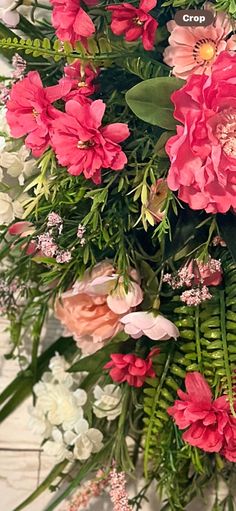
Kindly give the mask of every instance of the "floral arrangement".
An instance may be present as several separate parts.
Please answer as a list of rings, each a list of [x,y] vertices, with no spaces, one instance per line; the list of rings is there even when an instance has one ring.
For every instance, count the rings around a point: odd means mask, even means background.
[[[213,3],[196,0],[145,0],[128,2],[99,0],[58,0],[19,2],[5,0],[0,7],[0,52],[11,64],[9,76],[0,78],[0,236],[0,314],[8,319],[11,342],[5,357],[19,360],[19,375],[0,395],[2,421],[27,397],[34,394],[29,413],[29,426],[42,436],[42,449],[54,459],[55,465],[45,481],[13,511],[24,509],[47,488],[58,492],[46,511],[87,509],[92,500],[105,493],[114,511],[137,511],[141,509],[149,487],[153,482],[162,498],[162,511],[182,511],[199,495],[204,496],[214,484],[214,496],[210,511],[233,510],[236,451],[236,156],[236,5],[234,0],[217,0]],[[213,21],[209,26],[179,26],[175,20],[175,11],[188,8],[212,11]],[[49,315],[53,314],[61,327],[61,335],[53,344],[43,345],[41,333]],[[130,477],[144,482],[137,494],[131,494],[127,486]],[[227,488],[225,496],[221,498],[219,487],[223,480]]]

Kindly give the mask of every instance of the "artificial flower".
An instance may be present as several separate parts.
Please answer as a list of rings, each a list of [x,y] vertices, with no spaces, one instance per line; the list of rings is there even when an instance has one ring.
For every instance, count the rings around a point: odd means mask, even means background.
[[[97,429],[93,428],[89,428],[89,424],[85,419],[81,418],[78,422],[74,429],[76,431],[67,431],[64,436],[65,442],[73,447],[73,453],[74,459],[83,460],[88,459],[91,455],[93,453],[99,452],[103,446],[102,439],[103,441],[103,434]]]
[[[206,286],[218,286],[222,281],[222,274],[223,274],[221,265],[221,261],[209,257],[208,261],[204,262],[199,260],[193,259],[186,265],[186,271],[193,284],[198,284],[200,283]],[[184,268],[181,269],[184,270]]]
[[[165,215],[165,209],[164,211],[166,201],[168,194],[168,188],[167,184],[166,179],[161,178],[156,181],[156,183],[151,186],[150,191],[148,199],[147,208],[150,213],[156,222],[161,222]]]
[[[12,236],[17,236],[21,238],[22,238],[22,244],[19,245],[22,250],[25,250],[26,255],[32,255],[36,253],[37,251],[37,245],[36,241],[32,240],[28,242],[23,239],[29,236],[31,236],[35,233],[35,228],[31,222],[25,221],[20,221],[12,224],[8,229],[8,234]],[[12,246],[13,248],[14,246],[14,242]]]
[[[178,197],[193,209],[203,209],[209,213],[226,213],[231,207],[236,209],[236,183],[235,179],[236,165],[236,140],[235,136],[236,122],[236,85],[235,81],[236,67],[236,55],[226,52],[222,52],[215,62],[212,68],[212,74],[208,77],[204,75],[192,75],[186,85],[172,94],[172,100],[175,106],[174,116],[183,126],[177,125],[177,134],[168,140],[166,149],[171,161],[167,182],[170,190],[178,190]]]
[[[236,419],[231,416],[230,406],[226,396],[221,396],[213,401],[211,389],[203,376],[197,372],[188,373],[185,379],[186,392],[183,392],[180,388],[177,392],[180,400],[176,400],[173,406],[168,409],[168,413],[173,417],[177,425],[181,429],[186,429],[183,435],[183,440],[192,445],[200,448],[207,452],[220,452],[228,459],[232,458],[236,459]]]
[[[8,193],[0,192],[0,224],[7,224],[11,223],[17,216],[18,218],[22,217],[24,211],[22,206],[19,200],[13,200],[9,194]]]
[[[81,349],[83,353],[93,353],[101,348],[106,342],[112,338],[123,329],[120,320],[124,312],[128,312],[142,301],[143,295],[140,287],[137,282],[131,282],[127,293],[122,282],[119,286],[119,278],[110,262],[105,261],[97,264],[91,271],[86,271],[84,277],[80,280],[68,291],[64,293],[56,300],[55,307],[55,315],[67,329],[68,333],[72,335]]]
[[[111,29],[114,34],[118,36],[124,34],[126,42],[131,42],[141,38],[145,50],[153,50],[154,46],[156,31],[159,23],[148,13],[156,6],[158,0],[141,0],[138,8],[136,8],[132,5],[128,3],[124,3],[117,5],[109,6],[106,8],[112,12],[112,16]]]
[[[62,85],[69,85],[69,91],[63,98],[64,101],[68,101],[71,99],[79,100],[80,102],[85,97],[92,95],[95,91],[94,79],[98,76],[98,72],[93,69],[89,64],[83,64],[78,59],[71,64],[64,67],[64,77],[58,82]]]
[[[51,425],[56,426],[61,425],[65,431],[72,429],[83,416],[82,406],[85,404],[87,397],[85,390],[79,389],[73,391],[68,387],[66,383],[56,383],[52,380],[47,381],[48,377],[46,372],[43,380],[38,383],[34,386],[34,390],[37,400],[36,405],[37,409],[41,410],[46,416]]]
[[[169,45],[164,52],[164,62],[173,68],[173,74],[178,77],[184,79],[193,74],[211,74],[213,64],[220,53],[226,50],[236,50],[236,36],[231,34],[233,30],[233,23],[225,12],[215,12],[212,3],[206,3],[205,9],[213,10],[214,14],[214,21],[211,25],[205,26],[192,27],[180,26],[173,19],[167,23],[167,28],[171,34],[169,38]]]
[[[116,123],[102,126],[102,119],[104,115],[106,106],[102,100],[97,100],[89,104],[82,105],[74,100],[66,102],[65,109],[67,113],[62,113],[52,122],[53,130],[52,141],[59,163],[64,166],[68,167],[68,172],[73,175],[79,175],[83,173],[86,179],[91,179],[97,184],[101,183],[101,168],[108,168],[114,170],[122,170],[127,162],[127,158],[119,143],[125,140],[129,135],[129,130],[127,124],[121,123]]]
[[[93,406],[93,411],[97,418],[102,418],[106,417],[108,421],[114,420],[120,415],[122,408],[122,393],[120,387],[113,384],[109,384],[104,386],[104,388],[98,385],[96,385],[93,392],[95,399]]]
[[[86,39],[92,36],[95,31],[95,27],[89,15],[82,9],[80,0],[50,0],[53,7],[52,18],[52,23],[56,31],[57,38],[63,41],[67,41],[74,45],[78,41],[86,42]],[[91,1],[83,0],[91,6]],[[97,2],[92,2],[93,6]]]
[[[0,153],[0,167],[6,170],[7,174],[12,177],[18,179],[20,185],[23,186],[26,178],[29,178],[34,172],[36,163],[34,158],[30,158],[30,152],[23,144],[18,151],[13,151],[11,148],[15,146],[11,143],[7,143],[3,149]]]
[[[47,440],[43,445],[43,450],[48,456],[52,456],[56,458],[58,464],[59,463],[66,459],[72,460],[73,458],[73,453],[68,450],[67,445],[64,440],[62,432],[57,428],[53,428],[51,436],[51,439]]]
[[[20,20],[20,16],[17,10],[16,9],[19,5],[17,1],[13,0],[1,0],[0,7],[0,20],[9,27],[11,27],[15,28],[18,24]]]
[[[20,138],[26,135],[25,144],[32,152],[35,157],[39,157],[49,146],[50,142],[50,126],[53,118],[57,115],[57,111],[52,105],[53,102],[61,98],[67,91],[64,85],[58,85],[44,88],[38,71],[30,71],[27,76],[13,85],[10,94],[10,98],[6,104],[7,112],[6,117],[10,128],[11,134],[14,138]]]
[[[153,313],[145,311],[141,311],[137,312],[132,312],[122,317],[120,321],[124,326],[125,332],[131,336],[132,338],[137,339],[144,335],[148,337],[153,340],[167,340],[171,338],[175,338],[175,339],[179,336],[179,332],[176,326],[170,321],[160,314],[156,316]]]
[[[155,349],[151,351],[146,359],[143,359],[131,353],[129,354],[123,354],[115,353],[110,355],[111,361],[107,363],[104,367],[105,369],[109,369],[109,374],[112,380],[119,383],[127,382],[130,386],[139,387],[143,386],[144,382],[147,377],[151,378],[155,378],[155,372],[152,366],[152,356],[153,356],[159,353],[159,349]]]

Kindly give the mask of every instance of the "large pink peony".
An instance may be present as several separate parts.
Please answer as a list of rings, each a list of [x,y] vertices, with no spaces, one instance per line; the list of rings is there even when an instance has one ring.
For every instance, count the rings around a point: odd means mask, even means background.
[[[106,106],[102,100],[97,100],[89,104],[82,105],[74,100],[70,100],[65,104],[66,113],[61,113],[53,123],[53,130],[52,141],[58,160],[60,164],[68,167],[68,172],[73,175],[79,175],[83,173],[86,179],[91,179],[98,185],[101,181],[101,168],[109,168],[113,170],[119,170],[123,169],[127,159],[119,144],[129,136],[129,130],[127,124],[121,123],[116,123],[102,126],[102,120]]]
[[[166,146],[171,162],[167,182],[171,190],[178,190],[178,197],[193,209],[204,209],[207,213],[227,212],[231,207],[236,209],[236,60],[236,56],[226,52],[222,52],[213,66],[211,76],[201,75],[192,75],[185,85],[179,90],[173,93],[172,100],[175,105],[175,117],[183,126],[177,126],[177,134],[169,139]]]
[[[225,395],[213,400],[211,390],[208,384],[202,375],[198,372],[188,373],[185,380],[186,392],[183,392],[180,388],[177,392],[180,400],[176,400],[173,406],[168,409],[168,413],[173,417],[177,425],[181,429],[186,429],[183,435],[183,440],[194,446],[198,447],[207,452],[219,452],[231,461],[236,461],[236,419],[231,415],[229,403]]]
[[[80,0],[49,0],[53,6],[52,23],[56,31],[57,38],[63,41],[67,41],[73,44],[78,41],[84,42],[88,38],[92,36],[95,31],[95,27],[90,17],[81,6]],[[97,0],[89,0],[84,2],[90,6],[97,4]]]
[[[100,349],[104,344],[119,332],[123,330],[123,326],[120,321],[123,314],[130,311],[140,303],[143,298],[143,294],[138,282],[132,281],[127,294],[125,291],[122,281],[116,273],[112,265],[109,262],[105,261],[96,265],[92,271],[86,271],[84,277],[79,281],[74,284],[73,288],[61,295],[57,300],[55,306],[55,315],[67,329],[68,334],[73,335],[78,345],[81,349],[83,353],[93,353]]]
[[[27,76],[13,85],[10,94],[10,98],[6,105],[7,109],[7,121],[10,127],[11,135],[15,138],[19,138],[26,135],[25,145],[32,150],[33,156],[38,157],[49,147],[50,141],[50,128],[52,119],[59,113],[52,105],[53,102],[61,98],[69,89],[69,85],[65,84],[44,88],[38,71],[30,71]]]

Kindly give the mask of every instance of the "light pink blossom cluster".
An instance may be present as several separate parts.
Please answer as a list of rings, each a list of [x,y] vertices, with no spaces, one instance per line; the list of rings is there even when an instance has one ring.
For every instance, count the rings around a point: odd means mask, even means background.
[[[57,229],[59,234],[61,234],[63,229],[63,221],[60,215],[54,212],[52,212],[48,215],[47,222],[47,228],[55,228]]]
[[[43,254],[46,257],[52,258],[55,257],[57,263],[66,263],[70,261],[72,257],[71,251],[67,250],[68,251],[60,250],[51,233],[47,232],[42,234],[37,237],[37,250]]]
[[[92,480],[85,483],[80,490],[79,490],[68,504],[64,511],[78,511],[81,509],[86,509],[90,503],[93,498],[99,497],[108,485],[108,478],[105,474],[103,470],[100,469],[96,474],[96,478]]]
[[[128,495],[125,487],[126,485],[126,478],[124,472],[118,472],[115,466],[111,471],[109,475],[109,479],[110,489],[109,493],[111,500],[113,504],[113,511],[132,511],[131,507],[128,503]]]
[[[178,289],[184,287],[191,288],[181,294],[180,299],[188,305],[191,306],[197,306],[203,301],[213,298],[207,286],[216,286],[220,284],[222,279],[221,261],[210,257],[206,263],[197,259],[193,259],[178,270],[177,274],[173,275],[168,273],[164,275],[163,281],[169,284],[174,289]]]
[[[12,58],[12,65],[14,69],[12,75],[12,77],[16,80],[20,80],[24,77],[24,73],[26,69],[26,62],[17,52]]]
[[[82,246],[86,243],[86,239],[85,239],[84,235],[86,231],[85,225],[84,227],[82,224],[79,224],[77,231],[77,237],[80,241],[80,243]]]

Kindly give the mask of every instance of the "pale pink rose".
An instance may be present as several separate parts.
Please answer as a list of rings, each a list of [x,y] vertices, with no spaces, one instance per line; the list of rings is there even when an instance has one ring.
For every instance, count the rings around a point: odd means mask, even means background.
[[[167,23],[167,28],[171,34],[169,38],[169,45],[164,52],[164,62],[173,68],[173,74],[178,77],[185,79],[192,74],[211,74],[211,68],[217,57],[224,50],[236,50],[236,36],[227,37],[232,33],[233,27],[232,22],[225,12],[214,13],[213,4],[207,3],[204,9],[213,10],[214,14],[214,23],[208,26],[190,27],[180,26],[173,20]]]
[[[144,335],[148,337],[153,340],[167,340],[171,338],[175,338],[175,339],[179,336],[179,332],[176,326],[170,321],[160,314],[156,316],[150,312],[145,311],[143,312],[132,312],[124,316],[120,321],[124,326],[125,332],[131,336],[132,338],[137,339]]]
[[[87,270],[84,276],[80,281],[76,282],[70,290],[64,293],[56,300],[55,309],[55,315],[62,323],[67,328],[67,332],[73,336],[83,353],[93,353],[100,349],[105,343],[116,335],[119,331],[123,330],[123,326],[120,321],[123,314],[130,311],[142,301],[143,297],[142,291],[138,283],[131,281],[127,294],[124,290],[124,286],[122,280],[116,273],[112,265],[107,261],[103,261],[95,266],[92,271]]]

